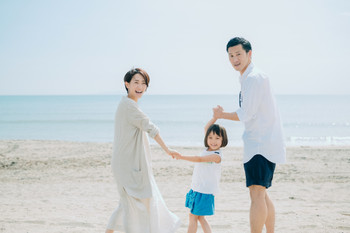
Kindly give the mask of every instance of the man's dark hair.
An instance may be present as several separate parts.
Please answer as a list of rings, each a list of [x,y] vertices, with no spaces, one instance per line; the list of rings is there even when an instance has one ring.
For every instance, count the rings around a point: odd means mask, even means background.
[[[126,82],[130,83],[130,82],[135,74],[139,74],[143,77],[147,87],[148,87],[150,80],[148,73],[144,70],[140,68],[134,68],[130,70],[125,74],[124,78],[124,82]],[[128,89],[125,85],[125,89],[127,90],[128,93]]]
[[[252,49],[251,45],[249,41],[241,37],[237,37],[233,38],[227,43],[226,50],[228,53],[228,49],[231,47],[241,44],[243,48],[247,53],[251,50],[252,50]]]

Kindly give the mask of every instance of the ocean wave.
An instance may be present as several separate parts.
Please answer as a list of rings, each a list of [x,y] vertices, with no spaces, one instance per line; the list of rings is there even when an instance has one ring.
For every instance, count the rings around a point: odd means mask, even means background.
[[[303,137],[297,136],[298,137],[291,136],[286,138],[286,144],[289,145],[349,145],[350,143],[350,136],[343,137],[331,136],[321,136],[307,137],[301,136]]]

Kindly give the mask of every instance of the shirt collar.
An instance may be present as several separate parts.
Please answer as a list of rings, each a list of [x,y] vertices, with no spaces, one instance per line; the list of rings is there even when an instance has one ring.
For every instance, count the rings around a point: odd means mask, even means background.
[[[137,102],[127,96],[123,96],[124,101],[127,101],[133,104],[137,104]]]
[[[218,152],[222,151],[220,149],[220,147],[218,150],[212,151],[208,151],[209,148],[207,146],[206,149],[203,151],[208,152],[215,152],[213,153]]]
[[[240,82],[241,84],[243,80],[246,79],[246,78],[251,71],[253,70],[254,66],[253,62],[251,61],[247,68],[243,74],[239,76]]]

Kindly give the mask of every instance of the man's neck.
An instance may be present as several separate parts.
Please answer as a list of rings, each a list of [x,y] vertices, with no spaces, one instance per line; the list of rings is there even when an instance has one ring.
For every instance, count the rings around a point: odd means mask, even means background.
[[[251,63],[251,60],[250,60],[246,67],[243,68],[240,72],[241,75],[243,75],[246,70]]]

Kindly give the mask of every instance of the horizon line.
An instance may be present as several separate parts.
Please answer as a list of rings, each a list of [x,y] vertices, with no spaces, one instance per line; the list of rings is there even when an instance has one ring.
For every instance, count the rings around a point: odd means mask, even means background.
[[[109,94],[0,94],[1,97],[10,96],[117,96],[126,95],[126,93],[120,94],[122,93],[111,93]],[[215,94],[185,94],[187,93],[181,94],[176,94],[173,93],[169,94],[148,94],[146,95],[153,96],[167,96],[165,95],[172,96],[211,96],[230,95],[238,95],[238,93],[236,94],[229,93]],[[350,94],[350,93],[348,94],[273,94],[276,96],[349,96]]]

